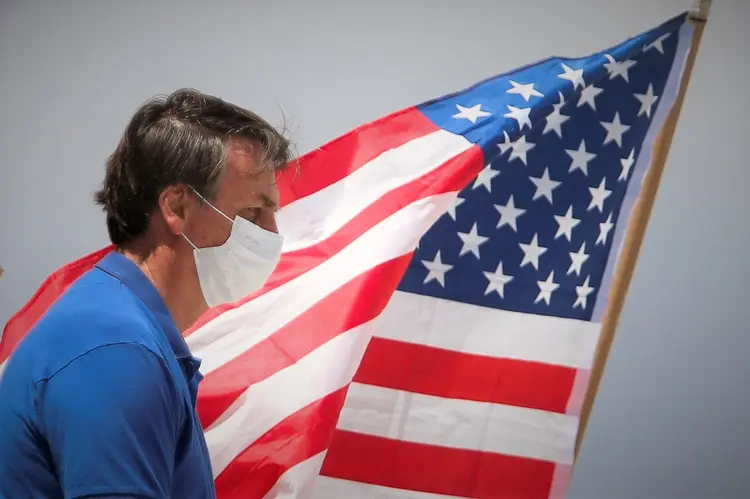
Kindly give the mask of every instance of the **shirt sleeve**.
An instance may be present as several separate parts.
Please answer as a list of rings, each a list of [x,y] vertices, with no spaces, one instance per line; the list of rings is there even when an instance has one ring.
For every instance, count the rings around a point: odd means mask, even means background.
[[[80,356],[38,387],[40,425],[46,438],[65,499],[114,495],[159,499],[171,497],[174,458],[180,418],[181,398],[165,361],[140,344],[123,343],[99,347]]]

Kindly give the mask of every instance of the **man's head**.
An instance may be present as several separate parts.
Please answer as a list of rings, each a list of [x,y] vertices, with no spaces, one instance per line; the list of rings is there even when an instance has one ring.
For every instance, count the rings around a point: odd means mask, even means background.
[[[288,164],[291,156],[289,141],[272,126],[256,114],[215,97],[183,88],[167,96],[152,99],[138,109],[128,125],[116,149],[108,159],[105,178],[95,198],[106,214],[106,222],[111,241],[119,249],[145,260],[155,253],[160,253],[159,265],[182,270],[193,264],[193,247],[206,248],[219,246],[227,242],[233,227],[231,220],[239,216],[270,232],[278,232],[274,214],[278,204],[278,190],[275,184],[275,173]]]

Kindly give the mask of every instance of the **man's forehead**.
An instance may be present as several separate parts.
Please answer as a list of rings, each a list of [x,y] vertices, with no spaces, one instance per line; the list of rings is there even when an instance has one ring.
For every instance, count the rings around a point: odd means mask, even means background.
[[[279,200],[279,195],[278,188],[276,184],[276,176],[273,171],[258,163],[256,154],[252,151],[247,149],[233,148],[229,151],[228,160],[228,166],[234,173],[234,180],[229,180],[226,187],[232,189],[239,189],[243,192],[254,193],[259,196],[265,205],[271,208],[277,207]]]
[[[228,163],[233,168],[242,176],[250,177],[262,170],[262,166],[260,163],[259,144],[246,140],[233,140],[230,144],[230,148],[228,154]]]

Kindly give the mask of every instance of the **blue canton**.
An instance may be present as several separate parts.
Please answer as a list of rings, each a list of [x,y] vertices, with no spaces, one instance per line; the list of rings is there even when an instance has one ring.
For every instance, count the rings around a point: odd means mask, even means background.
[[[480,83],[464,91],[422,104],[419,108],[439,128],[462,135],[482,149],[487,167],[460,193],[456,203],[423,237],[398,290],[511,311],[590,320],[603,278],[608,258],[613,255],[612,236],[646,134],[658,107],[677,52],[678,32],[687,19],[683,14],[652,30],[605,51],[580,59],[553,58]]]

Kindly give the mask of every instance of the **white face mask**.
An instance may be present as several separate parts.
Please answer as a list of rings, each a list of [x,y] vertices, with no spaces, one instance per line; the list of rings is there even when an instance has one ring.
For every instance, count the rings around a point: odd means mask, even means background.
[[[196,194],[213,209],[233,224],[230,235],[226,242],[219,246],[199,248],[183,234],[182,235],[192,247],[200,285],[207,304],[212,307],[225,303],[232,303],[261,288],[276,267],[280,257],[283,240],[281,235],[264,229],[241,217],[230,218],[193,189]]]

